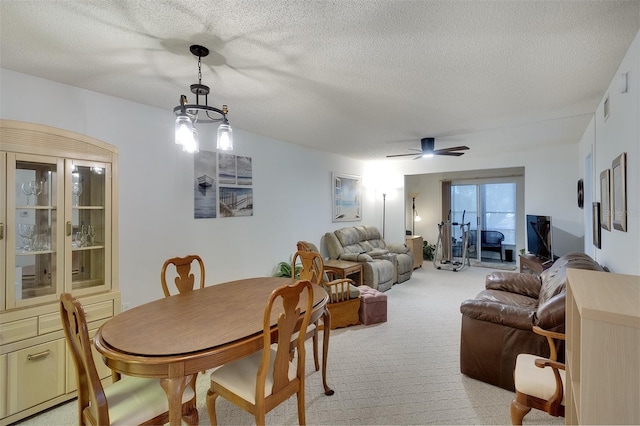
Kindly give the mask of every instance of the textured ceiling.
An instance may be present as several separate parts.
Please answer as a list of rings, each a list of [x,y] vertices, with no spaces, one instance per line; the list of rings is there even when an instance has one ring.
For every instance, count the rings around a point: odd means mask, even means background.
[[[235,128],[360,159],[376,159],[418,148],[421,137],[436,137],[436,149],[463,143],[480,151],[504,130],[512,143],[553,143],[580,135],[603,95],[640,25],[640,1],[402,1],[380,0],[316,1],[284,0],[208,1],[94,0],[90,1],[0,0],[0,67],[166,109],[169,117],[181,94],[197,81],[197,61],[187,47],[197,42],[213,52],[203,60],[203,83],[212,87],[212,105],[229,104],[231,125]]]

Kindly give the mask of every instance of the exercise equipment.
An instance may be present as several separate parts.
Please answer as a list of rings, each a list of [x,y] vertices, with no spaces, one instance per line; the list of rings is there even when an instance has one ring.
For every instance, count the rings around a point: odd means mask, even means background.
[[[466,211],[463,211],[462,222],[451,222],[451,209],[446,222],[444,221],[438,224],[438,238],[434,254],[433,263],[435,268],[457,272],[471,266],[468,256],[468,250],[470,222],[465,223],[464,219]],[[453,247],[458,245],[457,238],[452,235],[455,227],[459,227],[460,233],[459,249],[460,255],[459,257],[453,255]]]

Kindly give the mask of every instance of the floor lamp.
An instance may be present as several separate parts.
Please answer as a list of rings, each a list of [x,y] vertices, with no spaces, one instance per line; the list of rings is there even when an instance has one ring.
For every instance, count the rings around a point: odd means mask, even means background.
[[[412,235],[415,235],[415,222],[417,222],[421,221],[421,217],[417,214],[417,212],[415,208],[415,198],[420,194],[418,193],[410,193],[409,196],[411,197],[412,201]]]
[[[382,194],[383,198],[383,208],[382,227],[382,237],[384,241],[385,235],[385,226],[386,202],[386,193],[384,193]]]

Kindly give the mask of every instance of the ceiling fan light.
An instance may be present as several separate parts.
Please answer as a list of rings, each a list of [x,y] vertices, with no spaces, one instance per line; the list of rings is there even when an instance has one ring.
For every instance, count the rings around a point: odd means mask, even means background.
[[[233,150],[233,134],[232,129],[228,123],[229,122],[224,122],[218,127],[217,136],[217,150]]]
[[[435,155],[432,153],[424,153],[422,156],[422,158],[431,158]]]

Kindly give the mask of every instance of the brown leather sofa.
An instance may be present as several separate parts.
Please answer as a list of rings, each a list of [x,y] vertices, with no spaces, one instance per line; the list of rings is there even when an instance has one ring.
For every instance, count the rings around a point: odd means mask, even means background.
[[[485,289],[474,298],[463,302],[460,308],[462,314],[460,360],[461,372],[470,377],[510,390],[514,390],[513,374],[516,358],[519,353],[527,353],[545,357],[549,357],[549,346],[545,337],[535,334],[531,329],[536,325],[547,330],[565,333],[565,310],[566,272],[567,268],[603,271],[602,267],[587,255],[582,253],[570,253],[557,259],[553,265],[539,276],[530,274],[509,272],[493,272],[486,277]],[[559,361],[564,362],[564,347],[557,347]]]

